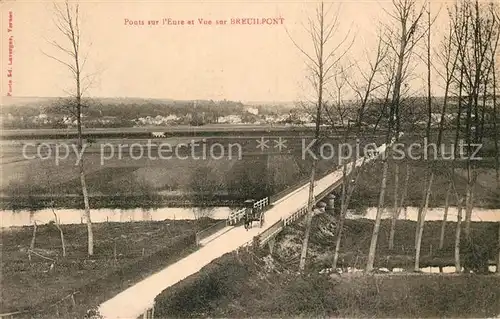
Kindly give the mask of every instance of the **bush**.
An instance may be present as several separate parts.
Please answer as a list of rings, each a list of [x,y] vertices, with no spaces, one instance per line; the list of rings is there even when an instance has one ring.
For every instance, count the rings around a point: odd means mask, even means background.
[[[155,298],[155,314],[161,318],[166,317],[198,317],[214,311],[215,309],[213,305],[220,299],[224,298],[237,298],[239,291],[241,294],[241,285],[250,278],[251,271],[248,264],[232,264],[236,261],[233,257],[233,253],[228,253],[215,261],[202,268],[199,273],[194,274],[173,286],[166,289]]]

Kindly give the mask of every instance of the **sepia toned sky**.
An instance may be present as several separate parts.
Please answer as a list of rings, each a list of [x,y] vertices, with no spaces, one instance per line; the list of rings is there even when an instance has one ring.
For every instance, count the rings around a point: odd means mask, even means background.
[[[291,38],[309,53],[313,47],[304,28],[317,3],[302,1],[104,1],[80,1],[82,38],[81,43],[83,54],[89,54],[84,70],[92,79],[86,95],[102,97],[129,97],[191,99],[225,99],[245,101],[293,101],[309,97],[310,90],[304,56],[294,45]],[[14,36],[12,95],[17,96],[62,96],[74,86],[69,71],[59,63],[47,57],[44,53],[68,60],[48,42],[54,40],[63,45],[68,45],[53,24],[53,3],[48,1],[8,1],[1,4],[2,96],[6,95],[8,88],[7,82],[8,42],[9,36]],[[326,4],[333,16],[338,13],[338,28],[331,45],[335,46],[348,36],[339,52],[348,50],[342,62],[347,66],[357,62],[363,70],[369,58],[373,58],[377,43],[377,33],[381,23],[390,23],[386,10],[390,10],[390,2],[383,0],[361,1],[352,0]],[[273,18],[284,17],[284,25],[230,25],[199,25],[198,18],[216,20],[238,18]],[[437,43],[446,23],[446,2],[432,0],[433,14],[439,12],[433,33],[433,42]],[[414,91],[423,91],[425,67],[422,62],[417,64],[411,85]],[[125,26],[124,20],[160,20],[160,25]],[[195,20],[195,25],[172,26],[162,25],[163,18],[177,20]],[[9,10],[13,16],[13,32],[7,33]],[[436,84],[435,95],[442,91]],[[354,78],[358,69],[352,68]]]

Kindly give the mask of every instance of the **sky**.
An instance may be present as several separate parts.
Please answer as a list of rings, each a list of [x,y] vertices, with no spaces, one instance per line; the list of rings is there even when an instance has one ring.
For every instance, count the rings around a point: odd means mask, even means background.
[[[82,32],[81,47],[88,60],[83,73],[91,79],[85,95],[97,97],[123,97],[252,101],[295,101],[311,97],[311,87],[307,79],[306,59],[293,42],[308,52],[313,48],[304,27],[317,4],[309,1],[133,1],[80,1],[81,27]],[[74,86],[69,70],[47,55],[70,61],[48,42],[55,41],[63,46],[67,44],[53,24],[53,3],[46,1],[22,1],[14,0],[1,3],[1,34],[2,66],[1,83],[2,97],[10,91],[13,96],[65,96]],[[343,63],[352,65],[357,60],[362,70],[376,49],[379,24],[390,22],[386,10],[390,9],[390,2],[385,0],[350,1],[326,3],[333,17],[338,16],[338,28],[331,45],[343,44],[338,52],[345,52]],[[432,41],[438,43],[446,24],[446,2],[433,0],[432,7],[437,16]],[[230,21],[238,18],[283,18],[283,25],[232,25]],[[411,84],[415,91],[423,90],[425,74],[423,63],[417,63],[416,75]],[[175,20],[194,20],[194,25],[163,25],[163,18]],[[12,65],[9,67],[9,36],[13,37]],[[144,21],[145,25],[128,25],[125,21]],[[213,25],[201,25],[198,19],[212,20]],[[7,73],[10,67],[12,71],[12,83],[9,88]],[[159,20],[158,26],[147,25],[148,20]],[[12,13],[12,29],[9,33],[9,12]],[[226,25],[216,25],[215,20],[227,20]],[[439,95],[440,89],[436,84],[434,93]]]

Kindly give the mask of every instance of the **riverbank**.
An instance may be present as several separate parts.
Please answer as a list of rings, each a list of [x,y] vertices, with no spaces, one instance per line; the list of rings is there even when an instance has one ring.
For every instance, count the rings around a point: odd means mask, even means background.
[[[445,228],[445,239],[443,249],[438,249],[441,221],[428,221],[425,225],[420,266],[423,273],[414,273],[414,239],[416,222],[404,220],[397,223],[394,249],[390,250],[388,244],[390,220],[383,220],[380,229],[375,267],[393,269],[398,272],[367,274],[361,272],[331,273],[332,255],[335,239],[331,222],[325,214],[318,214],[313,220],[305,274],[297,275],[301,245],[305,227],[303,221],[291,226],[277,236],[272,255],[266,248],[258,251],[241,250],[227,254],[209,264],[199,272],[166,289],[156,298],[155,315],[172,318],[223,317],[410,317],[449,317],[453,318],[470,317],[494,317],[500,314],[500,276],[496,274],[430,274],[438,271],[437,266],[444,267],[444,271],[449,272],[454,263],[453,255],[455,222],[448,222]],[[351,270],[364,269],[374,221],[366,219],[346,220],[338,267]],[[461,261],[479,269],[485,264],[493,264],[498,252],[498,222],[472,222],[471,229],[476,255],[474,260],[462,244]],[[489,266],[490,271],[496,271],[495,266]]]
[[[408,220],[397,220],[393,250],[389,249],[388,243],[391,220],[387,219],[381,221],[377,245],[375,266],[381,268],[400,268],[413,270],[414,258],[416,222]],[[443,248],[439,250],[439,244],[442,221],[426,221],[422,237],[420,267],[454,266],[454,246],[456,222],[448,221],[445,228]],[[340,249],[340,255],[338,267],[364,268],[369,249],[373,228],[374,221],[367,219],[345,220],[343,236]],[[325,213],[314,218],[309,242],[308,259],[307,267],[312,271],[319,271],[323,269],[332,267],[333,254],[336,237],[334,233],[334,227]],[[462,267],[466,261],[472,263],[493,263],[498,253],[498,232],[499,222],[471,222],[471,234],[476,260],[468,260],[469,256],[466,252],[465,241],[462,239],[461,252]],[[279,234],[274,250],[276,254],[274,258],[288,267],[297,267],[305,226],[303,221],[289,227]]]
[[[35,248],[31,253],[31,261],[28,254],[33,235],[33,227],[16,227],[2,230],[1,236],[2,254],[2,275],[1,279],[2,297],[0,305],[1,313],[23,310],[36,313],[43,312],[49,318],[65,311],[82,315],[89,307],[96,306],[145,277],[190,253],[196,248],[194,233],[213,224],[217,220],[207,219],[189,221],[183,220],[93,224],[94,240],[94,256],[87,257],[87,246],[86,225],[63,225],[66,253],[66,257],[62,257],[62,248],[59,231],[53,223],[37,226]],[[62,299],[75,293],[73,297]]]

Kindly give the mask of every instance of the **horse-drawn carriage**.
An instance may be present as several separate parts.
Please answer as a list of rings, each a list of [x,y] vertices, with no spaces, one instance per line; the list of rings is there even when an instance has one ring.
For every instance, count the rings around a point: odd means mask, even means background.
[[[258,207],[254,207],[255,200],[247,200],[246,199],[245,204],[244,225],[246,230],[252,228],[253,224],[255,221],[259,223],[259,227],[263,227],[262,226],[264,222],[264,209]]]

